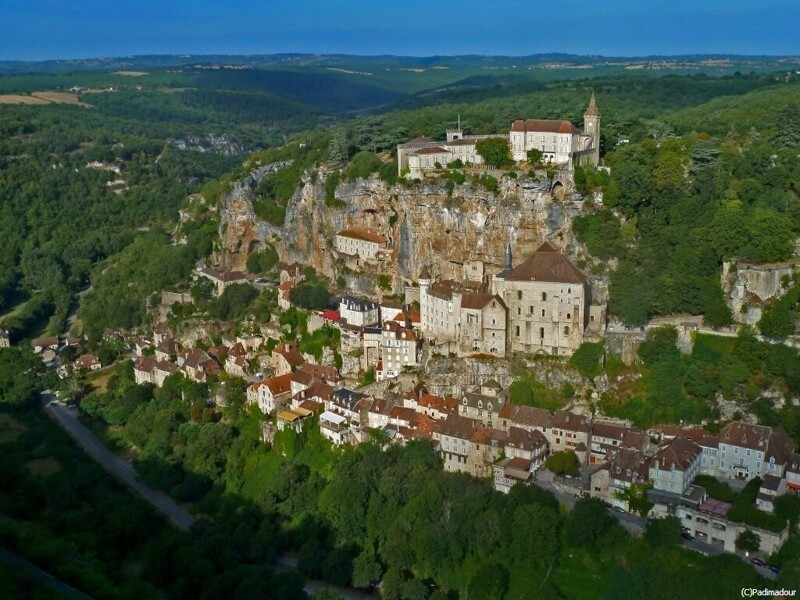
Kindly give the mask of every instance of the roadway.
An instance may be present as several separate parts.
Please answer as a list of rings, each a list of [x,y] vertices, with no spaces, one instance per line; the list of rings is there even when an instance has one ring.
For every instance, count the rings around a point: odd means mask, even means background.
[[[57,593],[60,597],[75,600],[91,600],[91,597],[86,595],[18,555],[4,548],[0,547],[0,561],[13,567],[15,570],[24,572],[36,581],[41,583]]]
[[[139,481],[137,473],[130,464],[112,454],[77,418],[77,409],[66,406],[49,393],[45,391],[42,395],[44,411],[55,421],[80,445],[82,449],[108,472],[149,503],[172,524],[181,530],[188,531],[195,522],[194,518],[164,493],[153,489]]]

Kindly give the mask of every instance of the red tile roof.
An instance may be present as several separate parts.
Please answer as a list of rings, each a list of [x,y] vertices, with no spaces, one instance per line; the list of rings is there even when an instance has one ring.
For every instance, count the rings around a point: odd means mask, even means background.
[[[372,230],[365,228],[352,228],[340,231],[337,235],[380,244],[386,243],[386,237]]]
[[[292,374],[290,373],[270,378],[263,383],[270,389],[273,395],[277,395],[289,392],[291,387]]]

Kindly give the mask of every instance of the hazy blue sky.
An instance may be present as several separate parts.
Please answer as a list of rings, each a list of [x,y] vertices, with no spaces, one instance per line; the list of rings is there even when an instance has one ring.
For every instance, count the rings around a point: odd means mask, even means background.
[[[0,0],[0,59],[34,59],[121,56],[133,54],[255,54],[287,52],[414,55],[493,54],[518,55],[552,52],[629,56],[633,55],[707,53],[765,54],[800,54],[800,0],[531,0],[171,0]]]

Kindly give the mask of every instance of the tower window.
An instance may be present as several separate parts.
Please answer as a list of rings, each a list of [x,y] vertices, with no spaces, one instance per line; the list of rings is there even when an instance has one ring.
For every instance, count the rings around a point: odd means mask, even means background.
[[[544,339],[544,328],[540,328],[539,331],[539,335],[540,339]]]
[[[541,297],[542,301],[547,301],[547,293],[543,291]]]

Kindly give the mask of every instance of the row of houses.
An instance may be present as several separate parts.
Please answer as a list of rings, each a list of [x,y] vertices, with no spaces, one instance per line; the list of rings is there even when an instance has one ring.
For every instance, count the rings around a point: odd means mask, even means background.
[[[723,480],[749,480],[756,477],[761,478],[760,490],[756,499],[756,507],[769,513],[774,510],[774,499],[781,494],[800,490],[800,455],[794,452],[794,444],[784,429],[735,421],[729,424],[717,436],[699,428],[665,427],[660,430],[662,445],[651,455],[637,448],[622,447],[608,451],[604,463],[591,476],[589,493],[625,510],[630,510],[630,491],[635,485],[651,487],[647,494],[656,516],[674,515],[680,518],[686,531],[710,543],[733,553],[736,537],[745,529],[753,530],[761,541],[761,552],[770,553],[779,548],[785,540],[787,531],[773,532],[730,521],[726,518],[732,505],[708,497],[704,489],[693,484],[697,475],[708,475]]]

